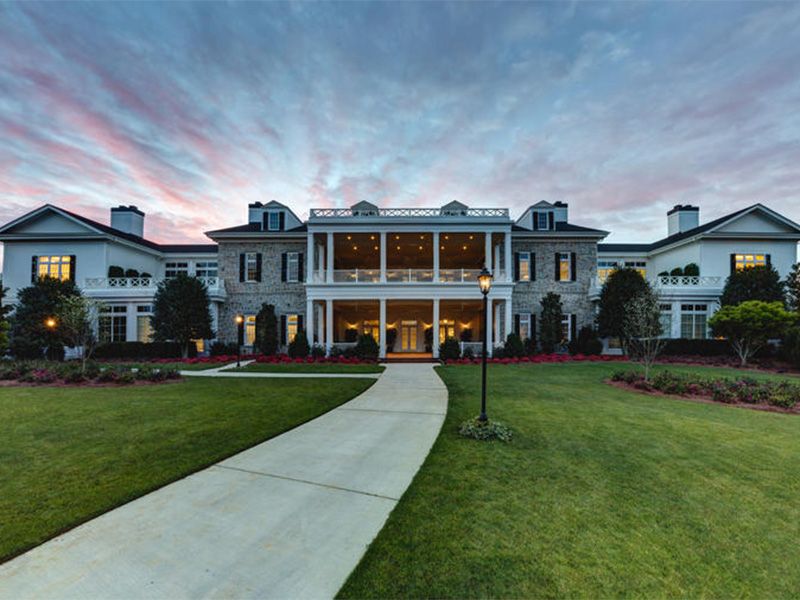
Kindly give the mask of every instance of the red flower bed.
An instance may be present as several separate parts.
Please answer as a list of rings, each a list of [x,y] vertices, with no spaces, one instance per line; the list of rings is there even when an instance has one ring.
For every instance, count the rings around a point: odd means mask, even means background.
[[[178,363],[183,364],[224,364],[238,361],[237,360],[237,355],[219,355],[215,356],[209,356],[183,359],[177,358],[170,358],[154,359],[148,362],[158,364]],[[256,358],[256,355],[252,354],[241,354],[241,360],[248,360]]]
[[[562,354],[537,354],[530,356],[526,356],[518,358],[488,358],[486,362],[491,364],[548,363],[589,362],[610,362],[624,360],[628,360],[626,356],[612,355],[588,355],[578,354],[574,355]],[[473,359],[463,358],[454,360],[444,361],[447,365],[480,364],[482,360],[478,357]]]
[[[363,360],[357,357],[347,357],[343,356],[331,357],[320,357],[292,358],[285,354],[277,355],[259,355],[254,358],[257,363],[262,363],[275,364],[279,363],[314,364],[326,363],[339,364],[367,364],[375,361]]]

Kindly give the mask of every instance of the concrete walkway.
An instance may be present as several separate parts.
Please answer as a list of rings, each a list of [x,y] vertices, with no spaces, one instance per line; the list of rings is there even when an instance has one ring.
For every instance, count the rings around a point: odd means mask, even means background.
[[[103,515],[0,566],[0,598],[187,598],[210,597],[333,598],[378,532],[424,460],[443,423],[447,402],[446,388],[428,364],[392,364],[369,390],[347,403],[306,424]]]

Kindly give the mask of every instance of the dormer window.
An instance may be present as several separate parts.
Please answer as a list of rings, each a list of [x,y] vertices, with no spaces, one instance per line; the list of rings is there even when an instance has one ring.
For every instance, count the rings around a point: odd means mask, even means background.
[[[536,221],[536,229],[541,230],[548,230],[552,227],[550,225],[551,217],[552,213],[545,211],[538,211],[536,214],[537,223]]]
[[[267,214],[267,231],[280,231],[281,227],[281,219],[282,213],[278,211],[269,211]]]

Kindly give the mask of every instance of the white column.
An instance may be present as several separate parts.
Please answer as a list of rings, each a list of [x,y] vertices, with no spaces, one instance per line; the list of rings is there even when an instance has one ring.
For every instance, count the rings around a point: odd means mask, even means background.
[[[314,303],[312,299],[307,299],[306,313],[305,318],[305,323],[307,338],[310,347],[314,344]]]
[[[326,314],[325,325],[326,329],[325,336],[325,341],[326,353],[329,355],[333,345],[333,300],[326,300]]]
[[[383,230],[380,234],[380,282],[386,282],[387,249],[387,233]]]
[[[670,337],[677,339],[681,337],[681,301],[676,301],[672,303],[672,311],[671,309],[672,316]]]
[[[440,298],[433,298],[433,321],[432,325],[433,329],[432,344],[432,354],[433,358],[438,358],[439,354],[439,341],[440,319]],[[435,233],[434,235],[438,237]]]
[[[318,272],[322,274],[324,273],[326,264],[325,259],[325,244],[318,244],[318,259],[316,268]]]
[[[129,303],[126,307],[126,341],[131,342],[137,341],[138,334],[137,331],[137,309],[135,304]]]
[[[313,272],[315,267],[314,254],[315,247],[314,242],[314,237],[313,233],[307,233],[307,251],[305,259],[306,273],[306,283],[313,283]],[[312,317],[309,311],[306,317],[309,321]],[[301,278],[304,274],[300,274]]]
[[[387,340],[386,333],[386,299],[382,298],[379,301],[379,358],[386,358],[386,353]],[[381,235],[385,237],[385,233]]]
[[[433,282],[439,282],[440,258],[440,252],[439,231],[433,233],[433,238],[432,242],[433,246]],[[436,329],[433,337],[438,340],[438,324],[434,323]],[[438,300],[435,300],[436,304],[438,307]],[[434,357],[436,357],[436,353],[434,353]],[[437,342],[435,346],[439,343]]]
[[[485,268],[491,271],[492,269],[491,260],[492,262],[492,243],[491,245],[492,237],[492,233],[488,231],[485,235],[485,259],[484,264]]]
[[[504,320],[504,340],[510,334],[512,333],[513,322],[512,307],[512,302],[511,297],[505,300],[504,307],[505,307]]]
[[[334,236],[333,232],[327,232],[327,255],[326,280],[328,284],[333,282],[334,249]]]
[[[505,338],[502,337],[500,328],[501,326],[501,321],[500,302],[495,303],[493,307],[494,311],[493,321],[494,323],[493,338],[499,342],[504,342]]]
[[[493,266],[492,271],[495,279],[497,279],[499,275],[498,271],[500,268],[501,263],[500,260],[500,244],[496,244],[494,247],[494,255]]]
[[[512,255],[511,236],[510,232],[507,232],[504,237],[504,252],[505,254],[504,258],[506,275],[506,281],[511,283],[513,275]]]
[[[489,297],[488,302],[488,306],[486,318],[487,320],[485,333],[487,345],[487,356],[491,356],[493,352],[493,338],[492,334],[493,330],[493,303],[491,297]]]
[[[325,333],[324,322],[324,311],[322,306],[318,303],[316,306],[316,313],[317,323],[316,330],[317,334],[318,342],[321,346],[325,347],[324,338]]]

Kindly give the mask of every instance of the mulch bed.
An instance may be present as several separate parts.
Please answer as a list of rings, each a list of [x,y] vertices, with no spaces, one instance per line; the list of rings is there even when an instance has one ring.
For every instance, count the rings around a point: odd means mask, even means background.
[[[634,384],[630,384],[620,381],[605,380],[606,384],[628,391],[635,392],[647,395],[665,398],[681,400],[699,403],[711,404],[719,406],[727,406],[767,412],[773,412],[787,414],[800,414],[800,404],[791,409],[787,409],[775,406],[764,404],[754,404],[738,402],[727,403],[714,401],[710,396],[685,394],[683,395],[673,394],[669,394],[656,390],[646,390],[638,388]]]

